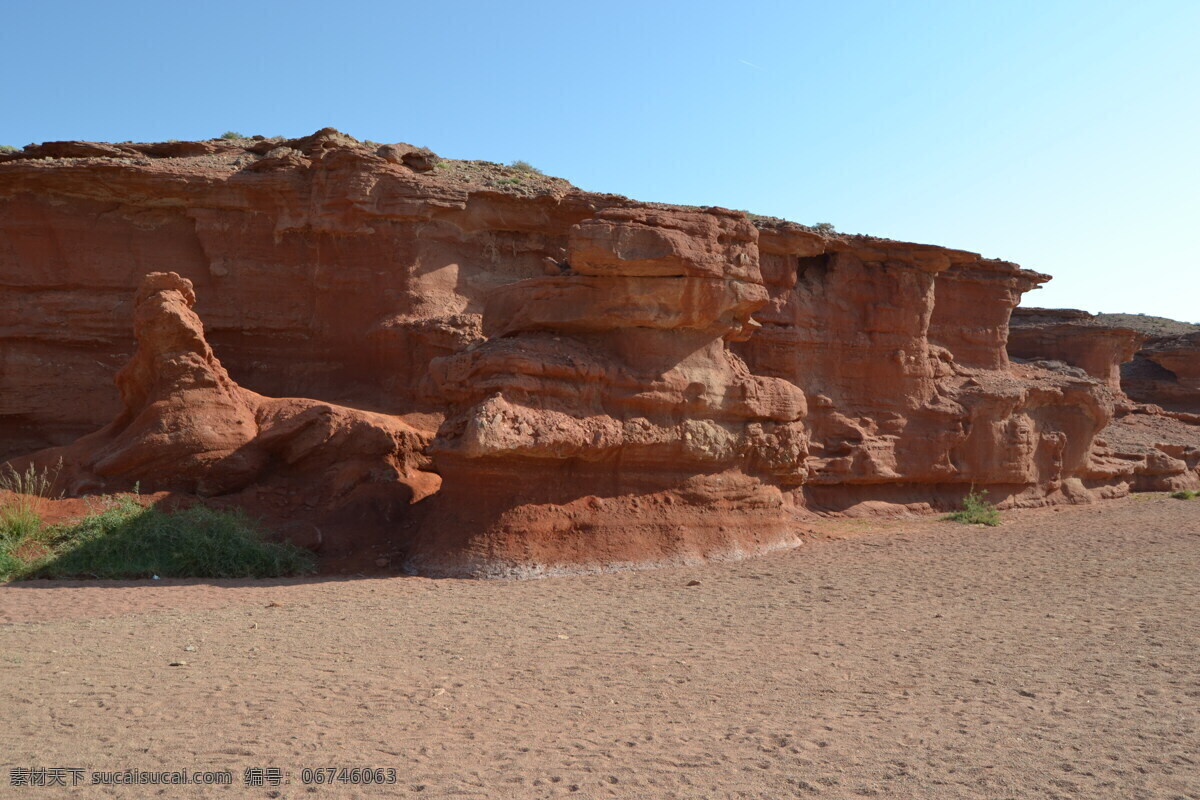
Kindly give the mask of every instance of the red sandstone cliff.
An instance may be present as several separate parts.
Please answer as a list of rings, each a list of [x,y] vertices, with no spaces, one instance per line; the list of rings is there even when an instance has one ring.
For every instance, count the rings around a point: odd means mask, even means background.
[[[881,501],[924,507],[954,501],[969,485],[986,486],[999,500],[1021,504],[1087,496],[1079,478],[1087,470],[1092,436],[1107,424],[1112,412],[1111,394],[1091,381],[1039,370],[1009,368],[1005,350],[1008,314],[1023,294],[1048,277],[971,253],[858,237],[850,239],[822,239],[789,225],[764,228],[759,239],[772,301],[756,316],[765,328],[738,348],[753,369],[797,384],[809,394],[811,450],[808,478],[800,492],[810,507],[840,510]]]
[[[750,316],[767,301],[758,267],[755,228],[739,213],[711,209],[705,212],[612,208],[570,228],[562,274],[521,280],[494,290],[484,308],[483,329],[488,341],[462,354],[436,359],[430,366],[431,394],[452,404],[431,450],[446,489],[435,499],[410,556],[413,568],[435,574],[512,574],[742,556],[797,544],[792,506],[781,487],[803,482],[806,445],[804,393],[789,381],[754,375],[726,344],[750,336],[757,326]]]
[[[477,162],[443,162],[420,148],[365,145],[329,129],[303,139],[122,145],[52,142],[0,160],[0,459],[64,444],[35,458],[66,458],[77,489],[112,490],[129,484],[238,498],[298,490],[315,514],[343,520],[361,503],[386,509],[346,529],[341,546],[352,551],[354,535],[382,537],[415,569],[434,574],[531,574],[740,556],[795,544],[795,520],[807,512],[952,505],[972,486],[1009,505],[1084,501],[1148,485],[1185,485],[1198,477],[1186,414],[1168,418],[1179,429],[1151,434],[1109,425],[1125,400],[1111,368],[1126,339],[1044,337],[1063,351],[1034,363],[1009,363],[1009,316],[1023,294],[1048,277],[968,252],[855,236],[828,235],[720,209],[682,209],[581,192],[562,181]],[[1182,346],[1161,357],[1176,363],[1189,357]]]
[[[1032,361],[1066,373],[1073,367],[1106,383],[1117,400],[1115,419],[1095,438],[1089,478],[1098,486],[1126,480],[1135,490],[1149,491],[1200,487],[1200,415],[1200,395],[1189,390],[1186,381],[1156,363],[1155,353],[1166,352],[1182,355],[1180,369],[1186,375],[1200,363],[1200,352],[1189,355],[1189,336],[1165,332],[1159,319],[1146,326],[1130,315],[1100,317],[1075,309],[1016,309],[1012,318],[1008,349],[1012,357]],[[1166,410],[1157,403],[1164,399],[1177,410]]]
[[[1055,310],[1031,308],[1018,308],[1013,311],[1007,351],[1013,356],[1029,360],[1056,360],[1081,368],[1089,375],[1103,381],[1116,394],[1122,393],[1121,365],[1131,360],[1148,336],[1134,329],[1103,324],[1086,312],[1070,309]]]
[[[1136,353],[1137,357],[1124,372],[1122,380],[1130,396],[1144,402],[1158,404],[1177,411],[1200,411],[1200,332],[1169,337],[1157,337],[1150,340]]]
[[[60,463],[59,483],[69,495],[125,490],[133,486],[203,496],[234,496],[249,489],[248,502],[273,491],[286,499],[283,510],[306,516],[334,513],[349,505],[391,503],[399,516],[407,506],[437,491],[441,479],[424,469],[429,438],[396,417],[304,399],[271,399],[246,390],[232,381],[206,341],[202,324],[192,309],[195,299],[191,282],[174,273],[151,273],[144,278],[135,296],[134,333],[138,345],[132,359],[116,376],[122,410],[113,423],[66,446],[51,448],[14,460],[14,467],[55,468]],[[352,552],[354,542],[329,542],[329,551]],[[325,544],[318,525],[315,542]],[[314,544],[313,535],[300,539]]]

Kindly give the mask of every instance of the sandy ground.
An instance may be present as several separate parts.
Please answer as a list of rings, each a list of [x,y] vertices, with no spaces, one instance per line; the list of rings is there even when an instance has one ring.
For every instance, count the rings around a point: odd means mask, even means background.
[[[433,581],[413,578],[255,582],[36,583],[0,589],[0,797],[75,797],[786,798],[1200,798],[1200,504],[1152,496],[1071,509],[1007,512],[1003,527],[988,529],[924,520],[823,522],[800,549],[738,564],[522,582]],[[230,770],[234,786],[13,788],[12,768],[81,767],[86,783],[92,770]],[[397,783],[386,787],[304,786],[302,769],[323,767],[391,767]],[[256,788],[244,784],[246,767],[280,768],[291,783]]]

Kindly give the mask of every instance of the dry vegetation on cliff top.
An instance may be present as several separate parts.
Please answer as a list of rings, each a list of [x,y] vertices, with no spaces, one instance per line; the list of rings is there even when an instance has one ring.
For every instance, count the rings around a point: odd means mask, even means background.
[[[505,164],[483,160],[452,159],[439,156],[429,149],[404,143],[384,144],[368,140],[360,141],[333,128],[325,128],[308,137],[290,138],[279,136],[246,136],[230,131],[211,140],[144,143],[131,142],[109,143],[70,141],[31,144],[22,149],[9,146],[0,147],[0,165],[6,161],[49,159],[101,159],[145,166],[158,165],[236,171],[246,169],[255,170],[280,166],[303,166],[305,159],[319,154],[321,150],[335,147],[358,152],[361,157],[402,164],[432,180],[447,181],[461,188],[477,191],[493,191],[527,197],[545,195],[560,196],[580,190],[566,179],[548,175],[522,159]],[[759,228],[797,227],[826,236],[846,236],[829,223],[803,224],[773,216],[741,211]],[[646,202],[648,208],[702,210],[707,206]],[[421,154],[419,159],[403,159],[408,153]],[[857,238],[875,240],[879,237],[853,235]],[[603,196],[623,199],[622,195],[608,194]]]
[[[487,189],[525,196],[546,194],[561,195],[576,188],[566,180],[544,174],[522,161],[506,165],[488,161],[443,159],[429,150],[403,143],[389,144],[357,140],[330,127],[309,136],[291,139],[284,137],[243,137],[231,132],[212,140],[147,143],[102,143],[75,141],[32,144],[19,151],[0,152],[0,161],[43,159],[102,159],[138,165],[160,164],[223,170],[264,169],[281,166],[304,166],[306,161],[332,149],[354,152],[361,158],[395,163],[433,178],[447,180],[475,190]],[[419,154],[420,158],[404,158],[410,154]]]
[[[1150,316],[1140,314],[1100,313],[1093,318],[1097,324],[1118,327],[1128,328],[1153,337],[1167,337],[1180,336],[1200,331],[1200,324],[1184,322],[1162,317]]]

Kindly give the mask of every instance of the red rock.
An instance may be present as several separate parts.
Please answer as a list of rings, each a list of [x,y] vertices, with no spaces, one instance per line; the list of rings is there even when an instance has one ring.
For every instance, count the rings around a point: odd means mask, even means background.
[[[1149,362],[1139,371],[1132,371],[1126,379],[1130,394],[1143,402],[1153,403],[1179,411],[1200,411],[1200,333],[1152,339],[1137,353],[1138,361]],[[1147,368],[1149,363],[1158,368]]]
[[[397,418],[303,399],[270,399],[244,389],[231,380],[205,339],[203,326],[192,309],[196,299],[191,282],[172,272],[147,274],[136,295],[134,330],[138,345],[132,359],[116,376],[123,410],[110,425],[65,447],[47,449],[14,461],[16,467],[64,465],[59,478],[68,493],[126,491],[136,486],[149,492],[170,491],[206,496],[229,495],[253,486],[280,485],[324,511],[336,509],[374,483],[414,503],[437,490],[438,476],[422,471],[427,437]]]
[[[195,283],[209,339],[222,353],[232,377],[268,395],[312,397],[397,413],[411,413],[428,360],[446,352],[440,329],[460,329],[450,337],[471,342],[487,295],[497,285],[542,273],[542,258],[565,247],[568,227],[593,213],[595,202],[582,194],[525,199],[441,180],[389,163],[340,135],[325,133],[288,142],[210,143],[219,151],[193,157],[117,160],[48,159],[7,161],[0,176],[0,279],[7,288],[0,305],[0,330],[6,367],[0,375],[0,458],[42,446],[66,443],[109,422],[120,408],[106,390],[132,349],[128,334],[129,299],[142,276],[167,266]],[[282,147],[292,154],[262,172],[251,169]],[[398,349],[414,367],[397,370],[394,360]]]
[[[934,308],[930,322],[930,340],[951,350],[956,362],[964,366],[997,370],[1008,366],[1006,344],[1008,337],[1010,315],[1019,303],[1023,294],[1049,280],[1050,276],[1022,269],[1008,262],[984,259],[972,255],[970,259],[954,263],[951,268],[938,275]]]
[[[278,521],[304,519],[303,537],[371,566],[382,543],[413,567],[437,574],[539,574],[735,557],[796,544],[796,517],[815,509],[864,513],[954,505],[973,486],[1006,505],[1082,502],[1148,486],[1185,486],[1197,480],[1194,344],[1148,342],[1132,364],[1156,373],[1128,395],[1171,400],[1172,410],[1135,405],[1116,391],[1113,369],[1130,337],[1092,330],[1009,327],[1019,297],[1048,277],[963,251],[820,231],[718,209],[683,209],[582,192],[560,180],[481,162],[446,162],[410,145],[367,145],[327,128],[304,138],[141,144],[49,143],[0,159],[0,459],[32,453],[40,463],[64,455],[76,490],[107,491],[142,484],[270,511]],[[1031,355],[1038,363],[1010,363],[1005,347]]]
[[[1070,309],[1055,310],[1018,307],[1013,313],[1007,348],[1010,355],[1029,360],[1047,359],[1056,360],[1079,367],[1092,376],[1104,382],[1115,395],[1123,394],[1121,386],[1121,365],[1131,360],[1147,336],[1131,328],[1106,325],[1087,312]]]
[[[1138,318],[1128,315],[1097,316],[1075,309],[1016,309],[1007,349],[1014,357],[1031,360],[1050,360],[1072,365],[1105,382],[1118,401],[1116,417],[1096,438],[1090,463],[1084,477],[1106,495],[1121,481],[1136,491],[1170,491],[1200,486],[1200,423],[1200,416],[1168,412],[1158,405],[1129,401],[1162,400],[1188,408],[1200,409],[1200,395],[1190,393],[1185,381],[1157,364],[1153,354],[1166,351],[1178,356],[1183,373],[1200,361],[1200,353],[1189,353],[1188,335],[1151,336],[1151,331],[1134,328]],[[1153,324],[1157,328],[1165,321],[1154,319]]]
[[[953,503],[972,485],[990,487],[993,499],[1017,505],[1086,497],[1081,479],[1088,466],[1090,441],[1112,416],[1112,399],[1092,381],[1025,369],[1010,370],[1003,351],[1009,312],[1023,292],[1047,278],[1004,262],[988,261],[968,253],[854,237],[830,240],[818,255],[812,239],[784,226],[762,230],[763,272],[772,297],[766,309],[755,316],[765,327],[738,348],[755,372],[780,377],[804,388],[810,400],[808,478],[795,494],[802,505],[845,511],[865,502],[885,500],[898,506]],[[972,305],[983,306],[967,325]],[[958,350],[966,353],[966,364],[958,361]]]
[[[750,327],[750,314],[767,300],[757,268],[756,231],[738,215],[720,210],[623,212],[603,214],[570,230],[566,257],[573,274],[525,279],[496,290],[485,307],[482,329],[493,338],[466,353],[435,360],[430,366],[431,393],[453,402],[452,410],[430,450],[444,482],[410,551],[410,567],[424,573],[446,575],[515,575],[550,574],[623,565],[676,564],[746,555],[797,545],[790,502],[780,487],[803,479],[805,398],[798,388],[782,380],[752,375],[725,343]],[[679,230],[691,230],[696,239],[678,239]],[[722,262],[731,264],[727,274],[713,272]]]
[[[434,169],[439,159],[430,149],[400,143],[400,144],[381,145],[375,153],[389,162],[403,165],[416,172],[428,172]]]

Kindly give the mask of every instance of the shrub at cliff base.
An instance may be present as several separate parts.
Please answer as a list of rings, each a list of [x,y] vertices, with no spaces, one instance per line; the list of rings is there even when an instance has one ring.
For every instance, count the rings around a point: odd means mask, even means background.
[[[1192,490],[1182,490],[1172,493],[1170,496],[1175,499],[1188,500],[1200,497],[1200,493]]]
[[[42,523],[41,511],[45,502],[54,495],[54,487],[62,461],[55,468],[38,470],[33,467],[19,473],[9,464],[0,469],[0,489],[6,493],[0,504],[0,580],[22,571],[27,562],[37,560],[49,551],[49,541],[53,533]]]
[[[307,551],[289,544],[266,542],[244,514],[197,506],[178,512],[165,512],[143,507],[129,498],[105,498],[97,510],[70,526],[40,526],[36,532],[0,529],[0,579],[39,578],[98,578],[121,579],[160,577],[199,578],[260,578],[304,574],[315,571],[315,558]]]
[[[962,509],[945,516],[944,520],[960,522],[966,524],[980,524],[990,526],[996,526],[1000,524],[1000,517],[996,506],[986,500],[987,490],[977,493],[973,490],[964,497]]]

